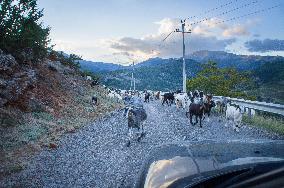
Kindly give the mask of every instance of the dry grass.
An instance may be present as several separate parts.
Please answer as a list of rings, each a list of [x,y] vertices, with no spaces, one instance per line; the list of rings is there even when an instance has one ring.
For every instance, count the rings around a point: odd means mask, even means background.
[[[284,121],[282,118],[278,118],[269,116],[264,116],[256,114],[254,117],[250,118],[247,116],[243,116],[243,122],[250,125],[261,127],[269,131],[271,131],[279,134],[284,135]]]

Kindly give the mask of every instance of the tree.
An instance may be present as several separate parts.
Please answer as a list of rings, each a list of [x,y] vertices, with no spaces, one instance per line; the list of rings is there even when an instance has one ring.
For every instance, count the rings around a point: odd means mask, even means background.
[[[215,62],[210,61],[207,63],[202,65],[202,68],[195,78],[187,80],[187,89],[190,90],[195,90],[195,89],[204,91],[206,93],[211,93],[215,95],[235,97],[240,97],[253,99],[253,96],[248,96],[245,91],[253,86],[253,82],[250,79],[248,72],[239,72],[234,68],[218,68]]]
[[[61,51],[57,52],[59,51],[50,50],[52,51],[49,54],[48,59],[50,59],[52,61],[59,61],[63,64],[75,69],[79,69],[80,67],[79,59],[80,60],[82,60],[82,57],[78,55],[74,54],[69,54],[71,55],[66,54]]]
[[[30,52],[29,56],[32,56],[33,61],[38,59],[46,56],[49,49],[49,42],[50,44],[49,36],[50,28],[48,27],[45,28],[39,20],[43,15],[43,9],[39,10],[37,7],[37,0],[1,0],[0,3],[0,49],[6,52],[14,55],[17,59],[23,61],[26,57],[22,54],[25,53]]]

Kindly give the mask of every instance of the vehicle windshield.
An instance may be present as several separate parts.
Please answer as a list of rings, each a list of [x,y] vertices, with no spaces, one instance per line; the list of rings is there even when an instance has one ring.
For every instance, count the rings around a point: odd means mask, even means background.
[[[208,186],[213,182],[226,187],[233,178],[239,183],[245,179],[239,177],[250,172],[239,167],[248,165],[250,169],[265,163],[282,163],[284,156],[284,6],[283,0],[201,0],[195,1],[173,0],[0,0],[0,187],[143,187],[147,188],[166,187],[185,178],[185,184]],[[225,182],[220,182],[218,178],[226,178]],[[270,180],[268,186],[273,187]]]

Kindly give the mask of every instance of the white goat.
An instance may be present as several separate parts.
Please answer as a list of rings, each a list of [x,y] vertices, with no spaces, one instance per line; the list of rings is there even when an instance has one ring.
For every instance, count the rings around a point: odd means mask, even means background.
[[[175,102],[178,109],[180,106],[184,109],[186,109],[186,106],[187,108],[189,102],[189,98],[187,94],[185,93],[178,93],[180,94],[175,94]]]
[[[86,78],[87,82],[89,79],[91,82],[92,78],[91,76],[87,76]]]
[[[239,106],[233,106],[228,103],[227,105],[226,114],[226,120],[230,122],[231,120],[234,127],[234,129],[238,132],[239,132],[239,128],[241,124],[242,119],[242,115],[241,110]],[[227,121],[225,125],[226,127],[227,125]]]

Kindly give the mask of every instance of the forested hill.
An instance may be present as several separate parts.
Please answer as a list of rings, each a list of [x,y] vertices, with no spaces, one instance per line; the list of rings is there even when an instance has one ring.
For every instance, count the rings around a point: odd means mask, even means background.
[[[164,60],[160,59],[162,60],[157,64],[137,67],[134,74],[136,81],[136,88],[140,90],[148,89],[155,90],[174,90],[182,88],[182,63],[181,59],[170,59]],[[115,87],[123,89],[129,89],[130,85],[132,69],[125,69],[121,70],[106,73],[100,74],[101,80],[106,85]],[[192,60],[186,60],[186,72],[189,78],[193,76],[197,73],[200,68],[200,63],[196,61]]]
[[[255,80],[260,84],[272,84],[272,80],[277,81],[281,80],[281,73],[284,62],[284,57],[278,56],[251,56],[239,55],[223,52],[200,51],[190,55],[191,59],[186,59],[186,72],[189,78],[196,75],[196,74],[200,69],[202,64],[212,60],[218,64],[218,67],[234,67],[240,71],[250,71],[254,74],[251,74],[253,80]],[[182,80],[182,63],[181,59],[171,58],[169,59],[153,58],[135,65],[136,88],[141,90],[145,89],[160,90],[175,90],[181,88]],[[128,89],[130,88],[130,84],[132,69],[129,67],[123,67],[122,69],[100,74],[101,82],[106,85],[118,88]],[[273,67],[275,68],[268,68]]]
[[[222,51],[210,51],[205,50],[201,51],[198,51],[194,52],[186,57],[186,58],[195,60],[196,61],[200,62],[205,63],[209,61],[213,61],[217,62],[219,67],[235,67],[240,70],[253,70],[259,67],[265,63],[268,62],[275,62],[284,61],[284,57],[278,56],[269,56],[249,55],[239,55]]]

